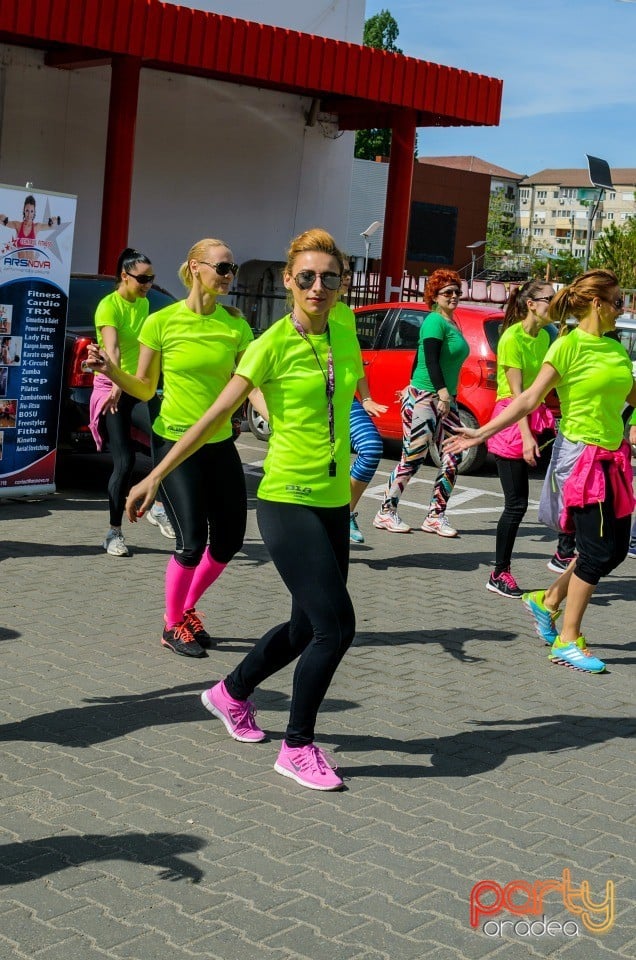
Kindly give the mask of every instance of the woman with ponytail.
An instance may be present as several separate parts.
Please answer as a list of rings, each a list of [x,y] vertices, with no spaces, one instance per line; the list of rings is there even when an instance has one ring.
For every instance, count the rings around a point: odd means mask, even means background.
[[[205,239],[193,245],[178,274],[188,293],[187,297],[151,315],[141,329],[139,362],[135,376],[126,372],[95,346],[89,348],[89,363],[131,395],[145,401],[154,395],[161,374],[163,378],[163,394],[159,412],[153,423],[154,460],[163,458],[192,424],[196,423],[225,387],[253,334],[244,318],[229,313],[216,299],[229,291],[233,279],[239,269],[227,244],[223,240]],[[232,437],[229,415],[216,433],[190,459],[182,463],[162,484],[162,498],[176,532],[176,544],[166,572],[164,626],[161,644],[181,656],[206,657],[206,648],[214,645],[196,608],[200,599],[242,546],[246,523],[246,491],[242,465]]]
[[[540,453],[538,437],[554,430],[554,417],[542,402],[530,415],[498,433],[488,441],[488,448],[494,456],[504,496],[504,509],[497,525],[495,567],[488,580],[487,589],[507,598],[521,598],[522,594],[511,571],[512,554],[518,530],[528,508],[529,486],[528,468],[535,465]],[[540,369],[550,344],[550,337],[544,328],[550,323],[549,308],[554,295],[554,288],[544,280],[529,280],[512,294],[507,305],[497,352],[497,400],[493,413],[494,417],[532,384]],[[557,550],[550,563],[559,562],[565,570],[574,556],[574,537],[561,532]]]
[[[553,527],[575,532],[578,557],[549,588],[524,594],[523,599],[533,617],[537,631],[550,647],[549,660],[593,674],[605,671],[605,663],[591,654],[581,630],[584,613],[600,579],[618,566],[627,556],[634,499],[630,448],[623,436],[622,410],[626,402],[636,406],[636,390],[631,361],[624,347],[608,334],[616,330],[616,321],[625,306],[616,275],[608,270],[592,270],[581,275],[555,295],[550,307],[550,319],[560,322],[560,335],[548,351],[535,381],[490,422],[476,430],[461,428],[445,446],[458,452],[480,443],[534,411],[553,387],[558,389],[563,417],[542,492],[539,519]],[[564,607],[560,631],[556,627],[563,603]]]
[[[139,399],[123,393],[121,388],[100,372],[95,376],[90,402],[90,426],[97,448],[101,451],[104,438],[108,440],[113,466],[108,488],[110,527],[102,545],[110,556],[130,556],[121,527],[125,500],[129,489],[135,461],[135,447],[131,433],[133,421],[149,429],[150,415],[147,404],[141,404]],[[126,248],[118,257],[115,290],[100,301],[95,312],[96,335],[100,349],[108,355],[113,363],[129,374],[134,373],[137,368],[139,353],[138,335],[149,313],[148,293],[155,279],[150,259],[144,254],[132,248]],[[157,500],[148,514],[150,522],[159,528],[164,536],[174,539],[174,531],[162,504]]]

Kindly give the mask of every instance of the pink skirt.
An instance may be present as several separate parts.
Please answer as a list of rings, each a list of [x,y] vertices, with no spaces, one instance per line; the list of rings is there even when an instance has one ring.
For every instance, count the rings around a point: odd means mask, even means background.
[[[523,442],[518,424],[517,423],[503,429],[486,441],[489,452],[497,456],[508,459],[523,459]],[[553,414],[543,403],[528,416],[528,422],[532,433],[535,438],[546,431],[556,432]],[[506,398],[496,402],[492,415],[491,420],[510,404],[513,398]]]

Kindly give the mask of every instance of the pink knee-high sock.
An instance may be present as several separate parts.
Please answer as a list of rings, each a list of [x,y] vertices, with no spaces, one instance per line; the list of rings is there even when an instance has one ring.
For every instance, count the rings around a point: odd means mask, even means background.
[[[206,549],[201,560],[195,570],[187,595],[185,603],[185,609],[188,610],[195,607],[201,597],[205,592],[216,580],[228,564],[217,562],[211,555],[209,549]]]
[[[166,624],[169,629],[184,620],[184,612],[187,607],[186,598],[197,569],[196,567],[186,567],[181,565],[173,555],[168,562],[165,578],[165,614]]]

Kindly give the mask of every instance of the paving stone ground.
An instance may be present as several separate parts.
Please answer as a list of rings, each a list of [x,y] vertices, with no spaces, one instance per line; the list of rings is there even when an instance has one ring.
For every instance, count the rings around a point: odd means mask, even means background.
[[[453,541],[418,532],[401,537],[371,528],[377,501],[368,495],[359,506],[367,544],[353,549],[350,582],[358,618],[358,637],[335,677],[319,718],[318,741],[333,753],[347,781],[343,793],[323,794],[304,790],[272,770],[290,706],[291,669],[273,677],[254,696],[269,741],[257,745],[237,744],[199,703],[199,692],[230,670],[261,633],[287,616],[288,599],[257,533],[254,496],[264,447],[247,434],[239,441],[251,495],[245,548],[202,602],[207,627],[221,642],[208,659],[195,662],[161,649],[162,579],[171,544],[145,521],[130,529],[131,559],[109,558],[98,546],[105,530],[105,464],[97,457],[64,462],[55,496],[43,500],[0,502],[2,601],[0,620],[0,960],[427,960],[634,957],[634,698],[636,562],[629,560],[600,586],[586,620],[587,637],[609,667],[602,677],[551,666],[521,603],[493,596],[485,590],[501,496],[493,471],[461,480],[452,518],[463,534]],[[546,894],[538,916],[516,916],[506,908],[470,927],[469,902],[473,885],[489,879],[502,899],[510,882],[562,881],[567,870],[575,891],[567,906],[559,889]],[[555,543],[530,510],[518,542],[514,571],[525,589],[547,585],[551,578],[544,565]],[[580,913],[582,883],[598,904],[609,888],[615,922],[605,934],[590,933]],[[434,471],[424,467],[400,512],[419,525]],[[555,921],[551,934],[528,922]],[[535,499],[541,486],[539,474],[530,481]],[[392,464],[382,462],[379,487]],[[530,896],[518,889],[511,906]]]

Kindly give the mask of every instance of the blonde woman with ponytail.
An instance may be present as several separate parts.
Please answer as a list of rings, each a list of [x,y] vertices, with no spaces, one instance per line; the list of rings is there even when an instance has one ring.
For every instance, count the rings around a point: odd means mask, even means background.
[[[477,430],[461,429],[447,443],[450,450],[462,451],[481,442],[533,412],[553,387],[558,390],[563,418],[542,492],[539,519],[553,527],[575,532],[578,557],[549,588],[524,594],[523,599],[532,616],[538,633],[550,647],[549,660],[590,673],[603,673],[606,664],[592,654],[581,631],[584,613],[600,579],[607,575],[624,560],[628,552],[632,511],[635,504],[632,486],[631,451],[623,436],[622,411],[626,403],[636,406],[636,390],[631,361],[624,347],[611,336],[625,303],[615,274],[608,270],[590,270],[557,293],[551,303],[549,316],[560,324],[560,335],[549,349],[535,381],[490,422]],[[559,632],[556,623],[565,605]]]
[[[154,460],[161,460],[175,445],[180,438],[201,417],[226,386],[253,335],[245,319],[227,311],[216,299],[229,291],[233,279],[239,269],[226,242],[216,239],[204,239],[193,245],[179,271],[179,277],[188,292],[186,298],[152,314],[144,324],[139,335],[140,351],[136,375],[127,374],[96,346],[89,348],[89,363],[132,396],[144,400],[154,396],[161,375],[164,381],[161,408],[153,424]],[[204,627],[197,605],[204,592],[213,584],[242,545],[246,523],[246,492],[242,465],[233,441],[229,415],[216,433],[192,458],[179,466],[162,484],[162,500],[176,532],[175,551],[168,564],[165,582],[165,614],[161,645],[179,655],[202,658],[214,641]]]

